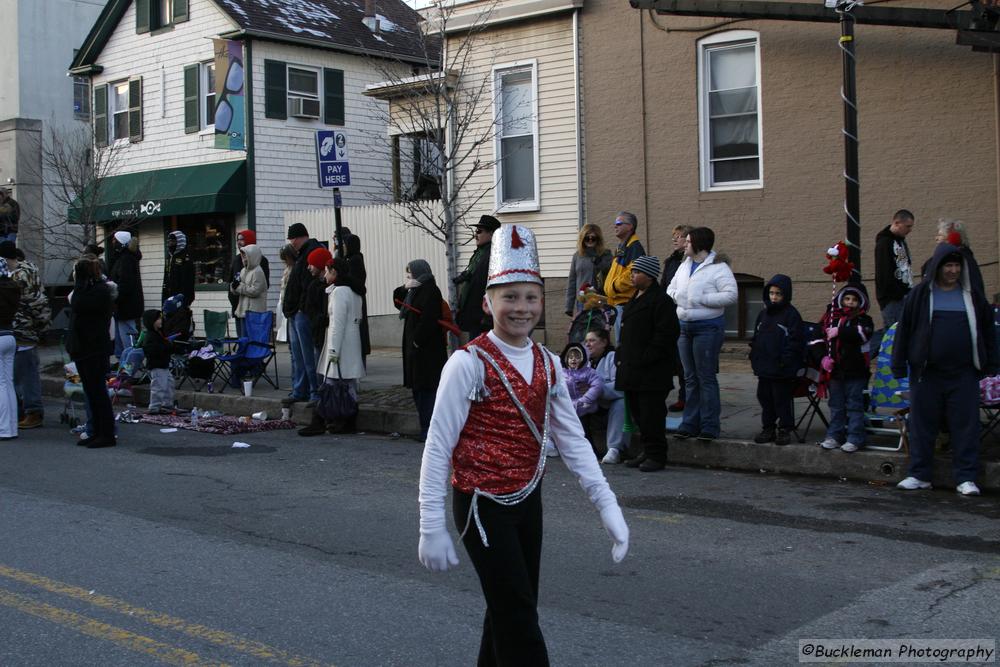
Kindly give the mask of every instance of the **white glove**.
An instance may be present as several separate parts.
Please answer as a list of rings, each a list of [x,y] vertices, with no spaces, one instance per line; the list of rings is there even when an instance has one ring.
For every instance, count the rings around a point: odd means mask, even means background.
[[[442,572],[459,563],[453,542],[448,532],[444,530],[420,535],[418,550],[418,556],[421,563],[429,570],[436,572]]]
[[[612,559],[617,563],[622,561],[628,552],[629,540],[629,531],[618,503],[616,503],[607,507],[601,511],[600,515],[602,523],[614,543],[612,550]]]

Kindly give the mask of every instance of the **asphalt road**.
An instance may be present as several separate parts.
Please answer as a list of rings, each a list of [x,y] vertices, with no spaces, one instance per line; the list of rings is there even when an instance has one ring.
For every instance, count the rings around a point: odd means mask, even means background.
[[[426,573],[416,560],[419,443],[377,436],[298,438],[293,431],[231,437],[181,432],[164,434],[147,425],[122,425],[120,447],[97,451],[73,446],[73,437],[55,426],[26,432],[0,449],[0,665],[113,665],[202,664],[469,665],[475,662],[483,605],[474,573],[463,551],[459,568],[444,574]],[[801,638],[997,638],[1000,601],[1000,509],[996,497],[960,498],[952,491],[905,494],[884,486],[682,468],[647,475],[617,465],[606,469],[632,530],[632,549],[623,564],[615,565],[598,518],[561,462],[552,461],[544,483],[545,529],[540,613],[553,665],[795,665]],[[232,449],[235,440],[251,443],[250,449]]]

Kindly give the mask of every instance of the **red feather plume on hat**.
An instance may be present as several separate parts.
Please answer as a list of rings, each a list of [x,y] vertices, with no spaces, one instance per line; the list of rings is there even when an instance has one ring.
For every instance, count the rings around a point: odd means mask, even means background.
[[[839,241],[832,247],[827,250],[826,257],[829,263],[823,269],[824,273],[831,275],[835,282],[846,282],[851,276],[854,269],[854,265],[849,259],[849,251],[847,245],[843,241]]]
[[[961,234],[956,231],[952,231],[947,234],[946,238],[946,242],[951,245],[958,247],[962,247],[963,245],[962,238]]]

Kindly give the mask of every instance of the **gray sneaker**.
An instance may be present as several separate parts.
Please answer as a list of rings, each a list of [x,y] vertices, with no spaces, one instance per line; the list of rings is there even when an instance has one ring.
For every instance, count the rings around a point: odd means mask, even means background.
[[[849,442],[845,442],[840,448],[842,452],[851,453],[855,452],[860,448],[856,444]]]
[[[911,476],[909,476],[897,484],[897,488],[903,490],[924,490],[933,488],[931,482],[923,481]]]
[[[958,485],[956,489],[958,493],[964,496],[980,496],[980,491],[977,485],[971,481],[967,481]]]
[[[840,444],[834,438],[828,437],[819,443],[822,448],[827,450],[831,450],[839,448]]]

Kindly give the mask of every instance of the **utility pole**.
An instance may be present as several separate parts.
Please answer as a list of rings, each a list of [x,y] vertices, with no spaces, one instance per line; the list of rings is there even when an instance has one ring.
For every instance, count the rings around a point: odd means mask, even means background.
[[[844,204],[846,231],[845,239],[849,250],[849,259],[854,265],[852,279],[861,281],[861,254],[860,250],[861,236],[859,166],[855,46],[854,29],[855,18],[851,13],[857,3],[852,0],[826,0],[829,2],[836,1],[835,9],[840,18],[841,35],[838,44],[842,52],[843,78],[841,95],[844,105],[843,133],[844,137],[844,159],[845,198]]]

